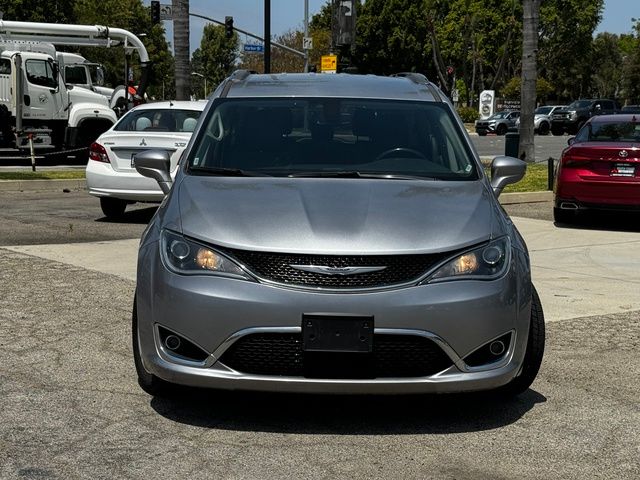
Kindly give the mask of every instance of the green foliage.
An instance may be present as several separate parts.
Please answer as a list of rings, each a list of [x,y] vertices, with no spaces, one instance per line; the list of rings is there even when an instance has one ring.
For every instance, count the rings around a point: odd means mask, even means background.
[[[209,92],[213,91],[217,85],[229,75],[233,71],[238,49],[238,38],[236,33],[232,38],[227,38],[225,34],[225,27],[212,24],[207,24],[204,28],[200,47],[194,51],[192,58],[192,71],[203,74],[207,79],[207,87]],[[193,85],[197,85],[198,81],[194,79]],[[200,87],[199,92],[203,91]]]
[[[514,100],[519,100],[521,95],[521,77],[517,76],[510,79],[500,91],[501,95],[507,99]],[[553,85],[549,81],[542,77],[538,77],[536,84],[536,94],[538,102],[542,101],[550,94],[554,91]]]
[[[459,115],[464,123],[472,123],[479,118],[479,113],[476,108],[463,106],[456,109]]]
[[[160,25],[153,26],[151,22],[149,8],[144,6],[141,0],[75,0],[74,13],[78,24],[101,25],[122,28],[130,31],[141,38],[149,54],[153,67],[154,74],[150,76],[149,95],[159,97],[161,96],[163,80],[166,87],[173,85],[173,77],[174,63],[166,41],[164,37],[164,28]],[[101,63],[105,66],[107,84],[114,86],[124,84],[124,52],[122,48],[104,48],[86,47],[80,49],[83,56],[91,61]],[[136,55],[129,63],[134,69],[134,83],[138,82],[140,78],[139,61]]]
[[[0,11],[3,11],[3,20],[18,21],[45,22],[50,23],[75,23],[74,5],[76,0],[57,0],[53,1],[33,0],[0,0]]]

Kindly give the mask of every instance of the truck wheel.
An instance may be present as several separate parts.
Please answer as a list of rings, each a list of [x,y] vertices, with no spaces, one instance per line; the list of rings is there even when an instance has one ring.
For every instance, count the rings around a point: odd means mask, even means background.
[[[521,371],[519,375],[510,382],[499,389],[500,393],[508,396],[517,395],[526,391],[533,382],[537,375],[543,358],[545,343],[545,326],[543,310],[539,297],[536,290],[532,284],[532,300],[529,332],[526,350]]]
[[[506,134],[507,132],[507,126],[503,124],[501,124],[497,126],[496,130],[496,134],[501,136]]]
[[[560,136],[564,134],[564,130],[561,128],[556,127],[552,127],[551,130],[552,135],[556,136]]]
[[[539,127],[538,130],[538,134],[544,136],[549,134],[550,128],[548,123],[546,122],[542,122]]]
[[[103,214],[108,218],[116,218],[122,216],[126,208],[127,201],[121,199],[106,197],[102,197],[100,200],[100,204]]]

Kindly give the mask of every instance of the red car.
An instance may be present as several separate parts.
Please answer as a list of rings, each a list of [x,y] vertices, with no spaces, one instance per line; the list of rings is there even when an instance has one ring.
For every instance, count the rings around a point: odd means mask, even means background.
[[[575,137],[569,140],[569,147],[564,150],[555,175],[554,194],[554,219],[558,222],[571,222],[577,215],[593,210],[631,210],[640,211],[640,114],[596,115],[585,124]]]

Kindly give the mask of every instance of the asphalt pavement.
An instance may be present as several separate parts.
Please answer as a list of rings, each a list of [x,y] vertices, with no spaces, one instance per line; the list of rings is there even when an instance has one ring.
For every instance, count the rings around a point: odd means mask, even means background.
[[[568,146],[567,142],[570,137],[566,135],[558,136],[548,135],[544,136],[536,135],[534,139],[535,162],[545,162],[550,158],[559,159],[563,150]],[[472,135],[471,139],[479,155],[483,158],[490,158],[497,155],[504,155],[506,138],[505,136],[490,135],[484,136]]]
[[[151,398],[136,387],[130,342],[130,314],[133,295],[137,239],[156,208],[135,205],[121,222],[105,222],[97,201],[81,191],[51,192],[0,192],[0,386],[0,478],[35,479],[104,478],[344,478],[531,479],[640,478],[640,297],[640,224],[637,217],[598,218],[576,227],[552,224],[548,200],[505,205],[530,247],[534,280],[540,292],[547,319],[547,347],[541,371],[530,391],[511,401],[484,395],[393,397],[274,395],[181,389],[170,399]]]

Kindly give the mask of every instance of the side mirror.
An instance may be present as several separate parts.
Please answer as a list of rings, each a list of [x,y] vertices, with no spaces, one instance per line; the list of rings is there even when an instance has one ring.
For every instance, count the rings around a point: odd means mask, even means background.
[[[516,158],[505,156],[499,156],[494,158],[491,165],[491,185],[497,198],[506,186],[510,184],[516,183],[524,177],[526,170],[526,163],[523,161]]]
[[[96,84],[99,86],[104,86],[105,77],[104,72],[102,66],[98,66],[96,69]]]
[[[163,150],[147,150],[135,156],[133,161],[137,172],[146,177],[155,179],[158,183],[163,193],[167,195],[171,189],[172,181],[170,174],[170,158],[169,153]]]
[[[567,140],[567,144],[570,146],[574,144],[576,140],[575,137],[571,137]]]

